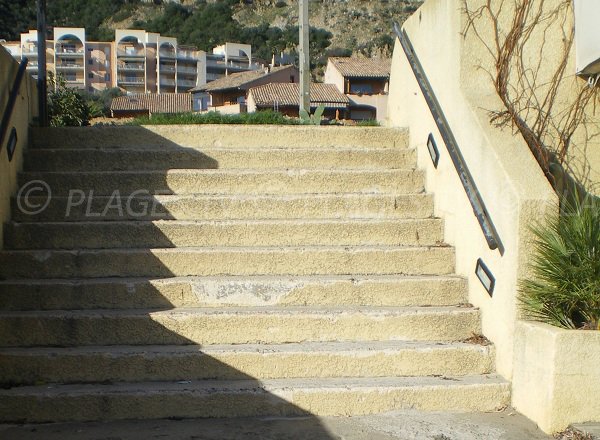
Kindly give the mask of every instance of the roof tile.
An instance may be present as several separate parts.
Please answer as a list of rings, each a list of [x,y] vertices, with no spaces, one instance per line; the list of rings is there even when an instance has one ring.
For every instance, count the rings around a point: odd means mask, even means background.
[[[281,106],[299,106],[299,84],[295,83],[273,83],[251,88],[250,91],[257,106],[262,107],[278,105]],[[341,93],[333,84],[312,83],[310,87],[311,99],[311,106],[317,106],[323,104],[327,107],[339,107],[344,108],[348,106],[350,102],[348,97]]]
[[[151,113],[177,113],[190,112],[193,110],[192,97],[189,93],[163,93],[159,94],[151,93],[146,94],[131,94],[113,98],[110,108],[113,111],[142,111],[147,110]]]
[[[389,78],[391,67],[391,60],[389,59],[366,58],[348,57],[330,57],[329,60],[333,65],[344,77],[353,78]]]

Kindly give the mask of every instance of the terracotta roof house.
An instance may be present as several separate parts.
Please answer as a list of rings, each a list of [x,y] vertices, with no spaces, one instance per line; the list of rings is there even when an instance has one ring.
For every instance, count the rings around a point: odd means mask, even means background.
[[[346,94],[350,99],[350,118],[355,120],[376,119],[381,122],[385,120],[387,111],[387,96],[391,65],[391,59],[374,59],[350,57],[331,57],[328,61],[324,79],[325,83],[335,85],[339,91]]]
[[[250,89],[248,95],[248,111],[253,112],[259,110],[263,110],[270,109],[278,111],[286,115],[298,117],[299,113],[299,84],[295,83],[273,83]],[[330,84],[316,83],[312,83],[310,88],[311,98],[311,108],[312,110],[321,105],[325,105],[325,111],[324,115],[327,117],[335,117],[336,113],[341,117],[345,117],[350,101],[347,96],[342,93],[334,86]]]
[[[145,115],[150,116],[155,113],[179,113],[192,112],[192,96],[188,93],[163,93],[159,94],[149,93],[131,94],[113,98],[110,108],[112,117],[128,117]]]
[[[231,74],[227,76],[195,88],[189,91],[194,95],[194,109],[198,111],[212,109],[227,113],[237,113],[241,111],[245,111],[245,105],[248,91],[250,88],[270,83],[297,83],[299,80],[299,74],[298,70],[294,65],[273,67],[256,71],[250,71]]]

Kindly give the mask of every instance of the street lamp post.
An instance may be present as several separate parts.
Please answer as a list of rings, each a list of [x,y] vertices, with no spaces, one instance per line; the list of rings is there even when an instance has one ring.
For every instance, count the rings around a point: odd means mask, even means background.
[[[305,110],[310,113],[310,61],[309,38],[309,0],[299,0],[299,32],[300,82],[300,110]]]

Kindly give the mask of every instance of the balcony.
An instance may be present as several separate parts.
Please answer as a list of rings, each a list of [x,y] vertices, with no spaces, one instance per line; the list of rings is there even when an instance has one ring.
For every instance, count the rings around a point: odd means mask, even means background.
[[[176,72],[177,70],[175,66],[165,65],[161,65],[163,64],[159,65],[159,70],[161,73],[166,72]]]
[[[189,88],[195,87],[196,83],[195,81],[188,80],[184,80],[178,79],[177,83],[178,87]]]
[[[168,51],[163,50],[159,51],[159,58],[173,59],[174,61],[177,57],[177,53],[176,55],[175,51]]]
[[[83,48],[58,47],[57,49],[56,47],[56,55],[59,56],[70,56],[83,57],[84,53],[84,52]]]
[[[175,80],[172,78],[162,78],[161,76],[160,81],[160,85],[163,86],[175,86]]]
[[[197,73],[197,68],[193,67],[182,66],[178,66],[177,71],[179,73],[183,73],[196,75]]]
[[[56,69],[59,70],[80,70],[84,69],[84,65],[75,63],[66,63],[62,62],[64,63],[56,64]]]
[[[65,78],[65,82],[67,86],[74,87],[84,87],[85,83],[83,78]]]
[[[121,64],[117,65],[117,70],[128,71],[142,71],[146,70],[144,64]]]
[[[178,52],[177,53],[177,59],[198,61],[198,59],[195,53],[194,52],[180,51]]]
[[[145,51],[143,50],[129,49],[124,50],[121,49],[117,50],[117,57],[122,58],[144,58],[145,56]]]
[[[125,84],[142,85],[145,83],[145,79],[142,77],[119,77],[117,81],[121,84]]]
[[[36,57],[38,56],[38,51],[37,46],[27,46],[22,48],[22,56],[29,58]]]
[[[223,74],[213,73],[207,73],[206,76],[206,80],[209,81],[213,81],[223,77],[224,76]]]

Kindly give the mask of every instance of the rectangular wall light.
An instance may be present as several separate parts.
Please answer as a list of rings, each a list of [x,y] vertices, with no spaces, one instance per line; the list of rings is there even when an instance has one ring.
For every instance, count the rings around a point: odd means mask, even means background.
[[[491,298],[495,287],[495,279],[493,275],[489,269],[482,260],[483,259],[479,258],[476,265],[475,273],[483,286],[488,293]]]
[[[15,151],[18,139],[17,136],[17,132],[15,127],[13,127],[10,133],[9,139],[7,145],[7,150],[8,158],[9,162],[11,162]]]
[[[434,166],[437,170],[440,155],[432,133],[430,133],[428,137],[427,146]]]

